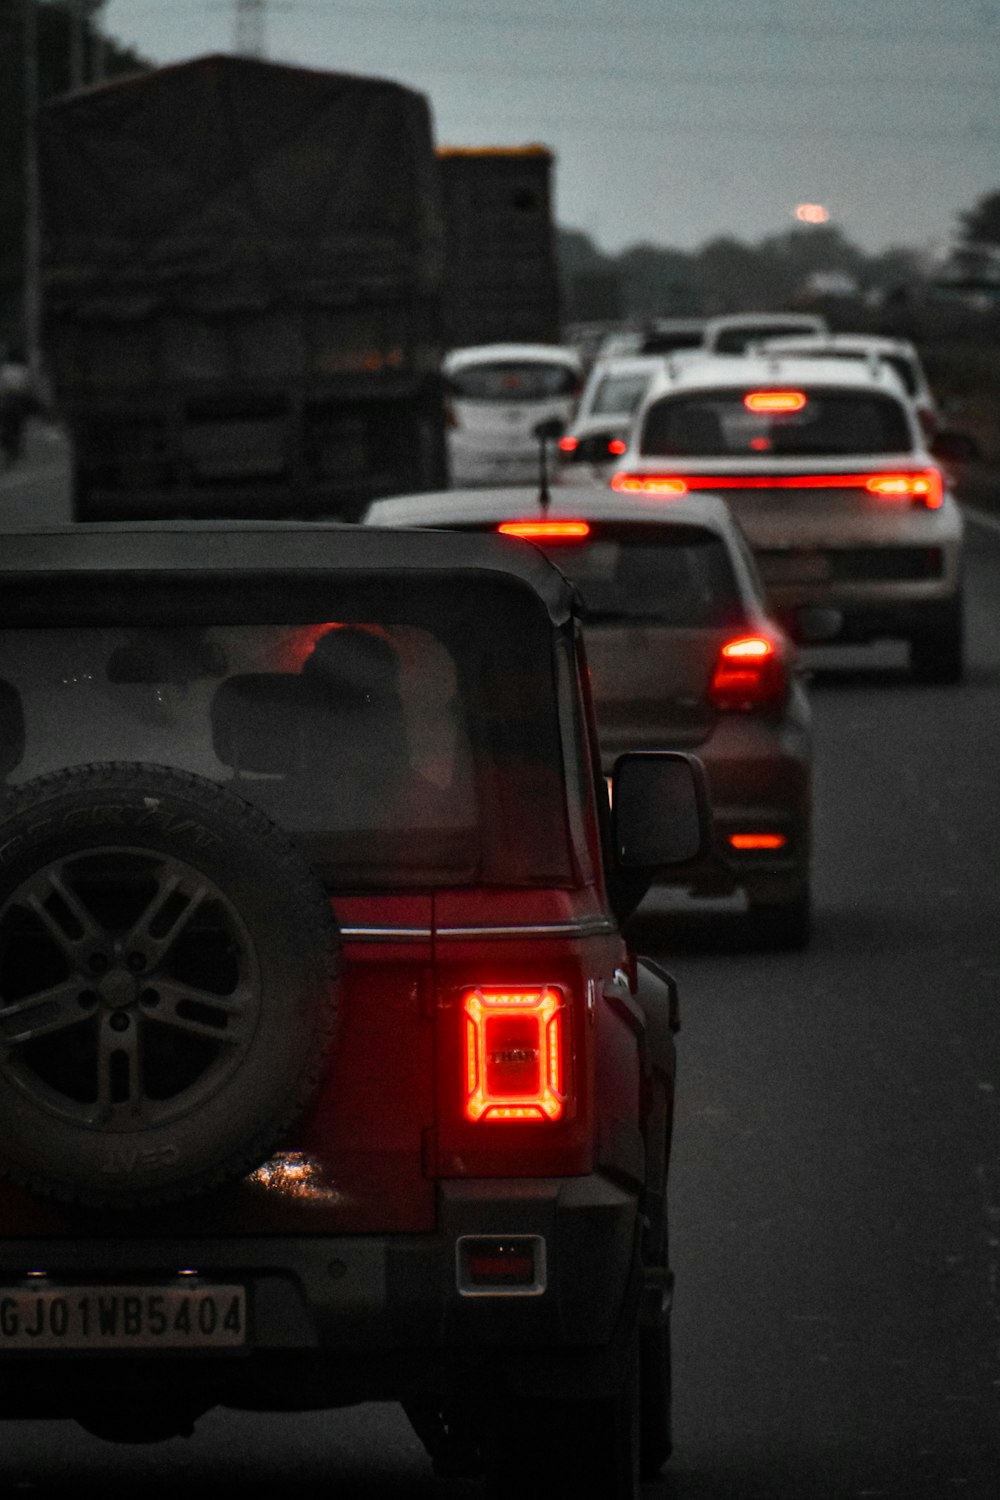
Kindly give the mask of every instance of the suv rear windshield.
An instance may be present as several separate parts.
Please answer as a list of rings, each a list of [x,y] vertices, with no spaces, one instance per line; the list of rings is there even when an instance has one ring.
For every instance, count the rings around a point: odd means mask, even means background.
[[[903,406],[895,399],[875,393],[809,389],[801,409],[777,412],[750,411],[745,403],[746,390],[740,389],[667,397],[650,406],[643,421],[641,454],[653,457],[718,457],[758,455],[797,456],[877,455],[906,453],[912,448],[912,439]]]
[[[582,600],[584,620],[644,620],[684,628],[728,627],[741,617],[742,604],[727,546],[720,536],[701,527],[682,525],[592,525],[590,536],[581,544],[561,542],[548,550],[551,557],[577,588]]]
[[[461,399],[496,402],[521,402],[571,396],[578,389],[578,377],[573,369],[560,362],[527,361],[523,362],[495,361],[466,366],[449,373],[448,384],[453,394]]]
[[[63,628],[40,625],[0,629],[0,772],[14,786],[44,773],[96,761],[128,760],[177,767],[221,783],[291,832],[327,883],[342,888],[475,883],[570,884],[574,867],[567,830],[562,741],[555,700],[552,630],[543,611],[525,591],[498,590],[488,581],[442,600],[440,587],[401,586],[388,611],[369,592],[307,583],[280,591],[280,609],[272,586],[233,588],[232,581],[204,579],[185,602],[175,588],[158,608],[156,582],[114,618]],[[182,627],[162,621],[163,612],[192,621]]]

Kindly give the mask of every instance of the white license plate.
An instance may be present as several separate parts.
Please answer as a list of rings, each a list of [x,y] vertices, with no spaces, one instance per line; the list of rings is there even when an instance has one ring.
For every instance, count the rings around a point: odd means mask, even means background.
[[[7,1289],[0,1292],[0,1356],[9,1351],[231,1349],[246,1346],[246,1290],[240,1286],[184,1287],[152,1286],[67,1286],[35,1290]]]

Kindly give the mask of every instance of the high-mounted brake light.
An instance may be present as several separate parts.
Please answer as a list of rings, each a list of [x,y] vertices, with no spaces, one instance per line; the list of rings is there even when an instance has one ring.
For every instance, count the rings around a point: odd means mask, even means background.
[[[578,540],[587,537],[590,532],[590,524],[583,520],[525,520],[504,522],[497,527],[498,531],[503,534],[539,541]]]
[[[728,843],[734,850],[742,852],[751,851],[776,851],[785,847],[787,840],[785,834],[772,832],[746,832],[729,834]]]
[[[558,439],[557,447],[561,452],[569,454],[574,452],[579,445],[579,439],[571,435],[565,435]]]
[[[724,711],[748,711],[779,706],[785,700],[788,685],[783,655],[774,641],[762,635],[734,638],[722,647],[709,686],[709,697],[714,706]]]
[[[564,1114],[565,1104],[563,1020],[566,1006],[562,992],[554,986],[544,985],[527,989],[509,990],[482,987],[468,990],[461,996],[466,1032],[465,1046],[466,1066],[465,1115],[471,1121],[555,1121]]]
[[[631,474],[621,471],[614,475],[611,481],[611,489],[619,493],[667,496],[679,496],[687,493],[688,485],[682,478],[651,475],[647,476]]]
[[[912,505],[921,505],[929,509],[941,508],[943,501],[943,486],[940,472],[936,468],[917,472],[886,473],[872,476],[867,480],[866,490],[882,498],[909,500]]]
[[[807,397],[803,392],[791,390],[752,391],[744,396],[744,404],[747,409],[756,413],[779,413],[800,411],[807,405]]]

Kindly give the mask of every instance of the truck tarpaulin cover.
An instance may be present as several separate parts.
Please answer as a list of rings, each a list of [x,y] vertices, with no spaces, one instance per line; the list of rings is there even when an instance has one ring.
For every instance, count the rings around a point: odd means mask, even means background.
[[[429,109],[424,96],[391,81],[310,70],[220,55],[167,67],[56,101],[42,109],[40,133],[43,210],[43,287],[49,314],[140,319],[165,310],[216,313],[294,305],[339,306],[372,297],[433,295],[440,278],[442,243]]]

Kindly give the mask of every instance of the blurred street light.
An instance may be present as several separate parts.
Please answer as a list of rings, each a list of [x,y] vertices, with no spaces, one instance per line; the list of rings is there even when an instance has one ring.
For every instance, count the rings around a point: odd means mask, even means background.
[[[795,209],[795,217],[802,222],[812,224],[818,224],[827,222],[830,216],[828,211],[822,204],[805,202],[798,204]]]

